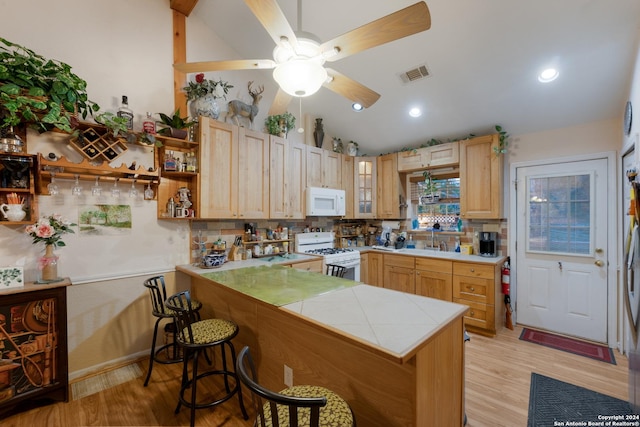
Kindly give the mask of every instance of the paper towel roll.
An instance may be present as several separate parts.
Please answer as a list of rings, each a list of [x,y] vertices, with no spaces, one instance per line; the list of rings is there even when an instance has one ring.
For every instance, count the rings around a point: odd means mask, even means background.
[[[400,222],[398,221],[383,221],[382,224],[382,228],[388,228],[393,230],[401,228],[400,227]]]

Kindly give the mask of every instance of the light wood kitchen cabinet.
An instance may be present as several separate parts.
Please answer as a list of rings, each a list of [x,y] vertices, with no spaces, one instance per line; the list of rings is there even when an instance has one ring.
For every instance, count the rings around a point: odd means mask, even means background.
[[[377,218],[383,219],[388,218],[401,218],[401,196],[404,203],[404,195],[397,167],[397,153],[393,153],[377,157]]]
[[[458,165],[459,161],[459,141],[420,148],[416,150],[405,151],[398,153],[398,172],[411,172],[425,169]]]
[[[498,219],[502,217],[503,165],[503,155],[494,153],[494,147],[499,147],[499,134],[490,135],[473,138],[460,142],[460,216],[465,219]]]
[[[451,302],[453,293],[452,286],[452,261],[427,258],[415,257],[415,293],[424,296],[443,300]]]
[[[374,286],[383,287],[384,279],[384,258],[383,254],[377,253],[370,253],[368,259],[368,280],[364,282]]]
[[[305,207],[304,199],[306,180],[306,148],[304,144],[288,141],[283,138],[271,135],[270,139],[269,196],[269,217],[277,219],[303,219]]]
[[[354,217],[358,219],[371,219],[376,218],[377,210],[377,179],[376,175],[377,167],[376,157],[356,157],[354,161],[353,178],[353,207]]]
[[[500,296],[500,264],[491,265],[462,262],[453,262],[453,302],[467,305],[471,308],[465,316],[465,325],[471,330],[482,334],[495,335],[496,331],[496,325],[501,324],[502,314]]]
[[[415,276],[414,272],[415,268],[414,258],[412,257],[399,255],[392,255],[384,254],[384,278],[383,287],[389,289],[415,294]]]
[[[347,219],[351,219],[355,218],[354,203],[355,195],[354,178],[355,158],[351,156],[343,156],[342,163],[342,176],[343,178],[342,187],[345,191],[345,213],[344,217]]]
[[[369,284],[369,282],[368,277],[369,279],[369,253],[362,253],[360,259],[360,282]]]
[[[267,218],[269,213],[269,150],[268,135],[203,117],[201,121],[200,166],[200,179],[198,195],[200,202],[201,218],[247,218],[256,219]]]
[[[342,161],[343,155],[335,152],[315,147],[307,146],[307,186],[312,187],[334,188],[343,189],[342,182]]]

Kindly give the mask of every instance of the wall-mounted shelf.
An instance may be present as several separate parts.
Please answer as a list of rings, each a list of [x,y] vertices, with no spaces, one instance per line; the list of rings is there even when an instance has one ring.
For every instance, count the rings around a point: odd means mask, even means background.
[[[11,221],[0,214],[0,225],[12,225],[33,224],[38,218],[38,202],[35,196],[37,192],[35,175],[36,173],[36,156],[23,153],[0,153],[0,203],[9,203],[8,198],[9,194],[14,193],[19,197],[24,199],[23,209],[26,214],[24,218],[20,221]]]
[[[93,163],[86,159],[79,163],[75,163],[61,157],[56,160],[46,158],[40,153],[38,153],[38,162],[37,180],[39,184],[39,194],[48,194],[47,185],[50,181],[53,173],[56,178],[67,179],[74,179],[77,174],[80,180],[88,181],[92,181],[99,177],[101,181],[110,182],[117,180],[120,182],[130,183],[135,181],[141,184],[146,184],[150,183],[155,193],[160,180],[159,170],[157,169],[150,171],[141,166],[133,170],[123,163],[120,167],[112,167],[107,163],[97,164]]]

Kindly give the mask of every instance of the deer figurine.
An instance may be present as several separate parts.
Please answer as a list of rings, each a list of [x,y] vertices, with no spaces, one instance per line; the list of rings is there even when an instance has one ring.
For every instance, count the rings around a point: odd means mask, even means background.
[[[239,126],[238,116],[247,117],[250,122],[250,128],[253,129],[253,121],[259,110],[258,104],[262,98],[262,94],[264,91],[264,86],[261,86],[255,91],[251,88],[253,81],[248,82],[248,91],[253,100],[251,105],[245,103],[239,100],[233,100],[228,103],[228,111],[225,120],[230,117],[235,120],[236,124]]]

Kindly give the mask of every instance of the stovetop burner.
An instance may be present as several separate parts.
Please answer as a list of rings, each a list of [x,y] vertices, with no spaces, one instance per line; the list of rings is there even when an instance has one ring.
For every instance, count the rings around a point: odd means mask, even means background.
[[[354,252],[354,249],[346,248],[324,248],[320,249],[314,249],[306,251],[305,252],[307,253],[319,255],[329,255],[346,253],[350,252]]]

